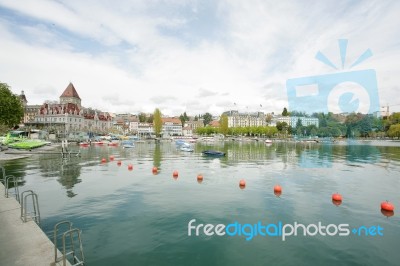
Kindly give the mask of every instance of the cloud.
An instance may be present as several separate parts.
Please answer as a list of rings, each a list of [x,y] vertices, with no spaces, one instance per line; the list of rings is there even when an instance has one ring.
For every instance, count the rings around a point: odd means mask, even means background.
[[[275,3],[260,0],[250,1],[120,1],[117,5],[108,1],[77,1],[57,2],[45,0],[23,1],[0,0],[0,37],[0,54],[2,81],[7,83],[18,93],[23,89],[30,103],[41,103],[47,99],[57,99],[71,80],[86,106],[113,112],[153,112],[155,108],[163,108],[162,113],[169,114],[215,112],[219,114],[236,102],[238,108],[263,106],[263,110],[280,112],[287,103],[285,84],[287,79],[336,72],[314,59],[316,52],[321,51],[336,63],[341,63],[336,39],[345,38],[349,39],[346,62],[351,62],[368,47],[375,55],[354,70],[371,68],[376,70],[382,103],[391,103],[396,97],[397,78],[400,74],[397,65],[400,58],[400,45],[396,37],[400,32],[397,23],[400,4],[395,1],[371,1],[367,3],[327,1],[319,3],[304,2],[292,3],[285,2]],[[46,95],[46,89],[40,92],[39,88],[51,89]]]

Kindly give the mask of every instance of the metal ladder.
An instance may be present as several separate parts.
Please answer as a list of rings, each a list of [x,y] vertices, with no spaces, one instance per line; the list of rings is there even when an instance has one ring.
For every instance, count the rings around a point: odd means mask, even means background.
[[[54,244],[55,260],[55,264],[63,260],[63,266],[67,266],[67,257],[71,255],[74,263],[72,266],[84,265],[84,257],[81,236],[81,230],[76,228],[72,228],[72,223],[69,221],[61,221],[55,225],[54,230]],[[62,243],[63,247],[61,253],[62,251],[62,256],[58,257],[57,252],[58,254],[57,242],[59,227],[65,225],[67,230],[62,234]],[[74,239],[74,235],[76,235],[76,238],[79,243],[79,254],[76,254],[74,243],[75,243]],[[70,250],[67,253],[66,238],[69,237],[70,242],[69,246]],[[80,254],[80,257],[76,256]]]
[[[9,176],[5,176],[5,197],[8,198],[9,196],[10,181],[11,182],[12,182],[14,186],[14,195],[17,201],[20,202],[19,192],[18,183],[18,178],[17,178],[12,175],[7,175]]]
[[[23,222],[27,222],[27,217],[31,218],[34,221],[38,224],[40,224],[40,214],[38,200],[38,195],[31,190],[28,190],[21,193],[21,217],[20,217]],[[28,197],[30,197],[32,202],[33,207],[33,211],[32,212],[28,212],[27,205],[27,201]]]

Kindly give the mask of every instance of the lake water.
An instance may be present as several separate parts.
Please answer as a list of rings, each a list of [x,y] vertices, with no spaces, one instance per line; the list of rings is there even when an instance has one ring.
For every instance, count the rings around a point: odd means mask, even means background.
[[[30,158],[0,163],[6,168],[7,174],[18,176],[23,180],[20,192],[31,189],[38,193],[42,220],[41,227],[52,240],[54,224],[67,219],[82,230],[83,246],[87,265],[324,265],[400,265],[400,219],[398,213],[400,206],[400,146],[390,142],[355,142],[330,145],[303,143],[274,143],[268,146],[260,142],[220,142],[207,144],[197,143],[193,153],[178,151],[174,143],[137,143],[134,149],[123,149],[119,147],[99,147],[81,148],[81,156],[65,160],[55,155],[36,155]],[[280,224],[294,226],[295,222],[306,226],[313,224],[330,225],[330,232],[335,234],[335,227],[346,223],[349,230],[365,227],[373,228],[370,236],[361,230],[344,236],[313,234],[313,227],[305,237],[300,227],[297,236],[273,236]],[[251,228],[247,227],[242,235],[207,236],[201,229],[197,237],[195,228],[188,237],[188,223],[193,219],[197,220],[191,225],[208,224],[231,224],[230,233],[247,224],[276,225],[269,227],[269,235],[256,235],[250,240]],[[385,200],[393,202],[396,207],[394,216],[387,217],[381,213],[380,203]],[[206,149],[214,149],[226,152],[226,157],[216,158],[205,157],[200,152]],[[331,195],[336,192],[343,194],[343,203],[338,207],[331,202]],[[283,192],[278,198],[272,191],[275,184],[281,185]],[[247,184],[244,189],[239,188],[239,179],[245,179]],[[199,183],[196,178],[199,173],[203,174],[204,181]],[[155,175],[151,172],[153,166],[159,167],[159,173]],[[178,179],[171,176],[175,169],[180,173]],[[115,161],[109,161],[110,154],[115,156]],[[127,164],[133,164],[133,170],[128,170]],[[107,158],[108,163],[100,163],[102,158]],[[122,166],[117,165],[118,160],[122,160]]]

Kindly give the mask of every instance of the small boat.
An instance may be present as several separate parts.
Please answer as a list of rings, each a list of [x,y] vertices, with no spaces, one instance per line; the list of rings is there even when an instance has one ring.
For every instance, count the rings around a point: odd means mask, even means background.
[[[266,139],[265,142],[265,144],[272,144],[272,140],[268,139]]]
[[[202,152],[204,155],[211,156],[225,156],[225,153],[223,152],[212,150],[206,150]]]
[[[82,147],[89,147],[90,144],[87,142],[82,142],[78,144]]]
[[[195,151],[194,150],[189,143],[185,143],[181,145],[179,149],[182,151],[191,152]]]
[[[110,142],[109,141],[108,146],[114,146],[114,147],[118,146],[118,142]]]
[[[133,141],[129,140],[125,140],[123,141],[122,141],[121,145],[124,149],[127,148],[134,148],[135,146]]]

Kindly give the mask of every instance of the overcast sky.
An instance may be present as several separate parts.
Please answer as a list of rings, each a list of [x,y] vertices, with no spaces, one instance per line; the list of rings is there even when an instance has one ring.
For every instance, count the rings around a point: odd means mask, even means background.
[[[10,85],[14,93],[24,90],[29,104],[41,104],[46,100],[56,100],[71,81],[81,97],[83,106],[114,112],[153,112],[156,107],[165,115],[178,115],[186,111],[189,116],[207,112],[217,115],[226,110],[280,112],[288,103],[286,88],[286,79],[343,72],[366,50],[370,49],[374,55],[351,70],[375,69],[377,78],[381,105],[391,104],[390,111],[400,111],[400,66],[400,1],[310,1],[222,0],[189,1],[177,0],[135,0],[117,1],[95,0],[26,0],[22,1],[0,0],[0,81]],[[346,62],[342,70],[338,39],[348,39]],[[334,64],[340,67],[338,71],[315,59],[319,50]]]

